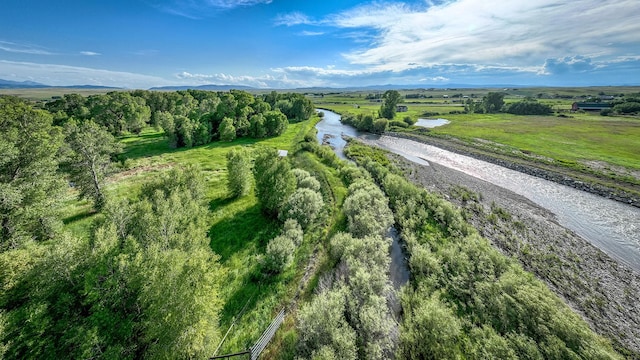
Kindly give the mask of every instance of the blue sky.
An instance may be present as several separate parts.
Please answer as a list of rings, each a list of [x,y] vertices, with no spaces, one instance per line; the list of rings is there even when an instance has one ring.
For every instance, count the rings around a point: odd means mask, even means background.
[[[88,84],[140,88],[167,85],[231,84],[263,88],[338,87],[390,84],[432,86],[451,84],[491,85],[498,84],[562,86],[601,85],[640,85],[640,0],[511,0],[507,1],[467,0],[396,1],[224,0],[137,0],[79,1],[3,0],[0,16],[0,79],[19,81],[29,80],[54,85]]]

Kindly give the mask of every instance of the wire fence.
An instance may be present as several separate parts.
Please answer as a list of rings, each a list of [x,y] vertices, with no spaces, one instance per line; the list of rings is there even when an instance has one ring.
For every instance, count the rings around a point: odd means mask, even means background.
[[[239,356],[245,355],[249,355],[251,360],[257,360],[262,352],[266,347],[284,321],[285,313],[284,307],[278,314],[269,326],[263,333],[259,339],[249,350],[231,354],[214,356],[209,359],[226,359]]]

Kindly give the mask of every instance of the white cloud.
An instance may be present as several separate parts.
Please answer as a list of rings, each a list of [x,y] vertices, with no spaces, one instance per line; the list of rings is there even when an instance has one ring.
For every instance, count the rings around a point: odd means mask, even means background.
[[[319,36],[324,35],[324,32],[314,31],[303,31],[299,33],[299,35],[304,36]]]
[[[206,0],[200,2],[205,6],[214,7],[227,9],[239,7],[259,5],[260,4],[268,4],[272,3],[272,0]]]
[[[434,76],[436,77],[424,78],[423,78],[418,81],[422,82],[441,83],[443,83],[448,81],[451,79],[441,76]]]
[[[274,0],[167,0],[150,0],[150,4],[157,9],[167,13],[192,19],[198,19],[216,14],[222,11],[231,10],[240,7],[246,7],[264,4],[270,4]]]
[[[0,60],[0,78],[15,80],[20,81],[29,80],[39,82],[44,84],[57,86],[72,85],[83,85],[87,84],[92,85],[109,86],[131,88],[145,88],[162,85],[172,85],[176,83],[159,77],[133,73],[90,68],[55,64],[48,64],[25,62],[19,62]]]
[[[260,88],[281,87],[286,83],[286,79],[282,78],[279,79],[271,75],[254,76],[244,75],[236,76],[222,73],[216,74],[192,74],[188,72],[182,72],[176,75],[176,77],[181,80],[185,80],[191,84],[195,83],[201,85],[205,84],[222,85],[238,85],[255,87]],[[287,87],[291,85],[290,83]]]
[[[376,3],[358,7],[329,17],[323,22],[340,28],[358,31],[367,30],[375,32],[375,37],[365,48],[347,52],[344,56],[351,64],[373,69],[398,71],[410,69],[415,66],[426,67],[444,64],[466,64],[517,69],[539,72],[547,59],[561,59],[578,54],[599,61],[616,58],[622,55],[637,55],[640,51],[640,22],[637,15],[640,11],[640,2],[636,0],[578,0],[570,2],[555,0],[512,0],[498,4],[484,0],[457,0],[418,8],[399,3]]]
[[[37,55],[53,55],[55,54],[47,50],[42,47],[36,45],[24,43],[20,43],[5,41],[0,40],[0,50],[13,53],[19,53]]]
[[[102,54],[96,52],[90,51],[81,51],[80,54],[87,56],[98,56]]]
[[[291,12],[293,13],[281,14],[277,15],[274,20],[274,25],[279,26],[292,26],[305,24],[308,25],[314,23],[308,16],[302,13],[298,12]]]

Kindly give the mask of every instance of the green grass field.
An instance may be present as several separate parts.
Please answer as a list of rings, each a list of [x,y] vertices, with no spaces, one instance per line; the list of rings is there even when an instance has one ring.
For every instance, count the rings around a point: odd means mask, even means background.
[[[451,124],[433,129],[433,133],[450,135],[464,139],[483,139],[510,146],[524,152],[531,153],[567,162],[578,162],[597,161],[640,171],[640,119],[621,117],[604,117],[593,114],[574,114],[567,118],[552,116],[519,116],[508,114],[459,114],[447,116]]]

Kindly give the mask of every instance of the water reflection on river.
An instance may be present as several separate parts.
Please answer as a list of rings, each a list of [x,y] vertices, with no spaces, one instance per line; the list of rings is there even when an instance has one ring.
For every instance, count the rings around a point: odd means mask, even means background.
[[[572,188],[469,157],[457,154],[435,147],[409,140],[386,136],[363,135],[357,132],[351,127],[339,124],[340,115],[325,110],[325,119],[317,125],[320,134],[343,134],[356,137],[369,144],[387,149],[410,160],[424,165],[433,162],[462,172],[512,191],[527,198],[540,206],[549,210],[555,214],[559,223],[575,232],[613,257],[626,263],[640,272],[640,209]],[[343,144],[335,150],[343,157],[344,140],[340,139]]]

